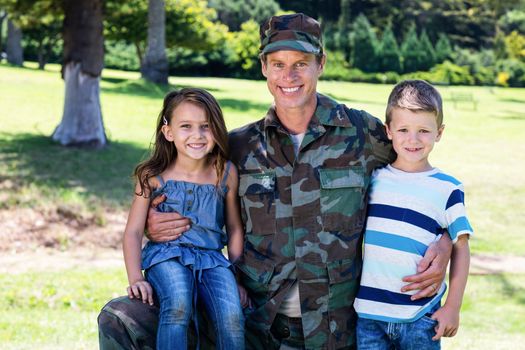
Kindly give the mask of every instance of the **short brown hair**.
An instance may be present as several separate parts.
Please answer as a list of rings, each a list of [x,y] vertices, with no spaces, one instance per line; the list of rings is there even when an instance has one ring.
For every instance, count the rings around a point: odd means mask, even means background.
[[[386,111],[386,124],[389,125],[392,117],[392,110],[395,108],[402,108],[417,112],[420,111],[430,112],[435,114],[438,127],[441,127],[443,120],[443,114],[442,99],[440,93],[430,84],[423,80],[406,80],[397,84],[393,89],[389,96]]]

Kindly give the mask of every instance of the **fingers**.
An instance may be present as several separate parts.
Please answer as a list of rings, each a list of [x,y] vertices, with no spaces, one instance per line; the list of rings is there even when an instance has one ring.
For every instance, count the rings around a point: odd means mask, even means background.
[[[152,200],[150,204],[150,208],[157,208],[158,205],[166,200],[166,195],[164,194],[161,195],[156,197]]]
[[[430,266],[432,262],[436,256],[437,255],[430,252],[428,253],[430,254],[426,254],[419,262],[417,266],[417,272],[420,273],[426,271]]]
[[[153,291],[149,283],[142,281],[144,282],[139,282],[127,287],[128,295],[130,299],[134,299],[134,298],[142,300],[143,303],[148,303],[149,305],[153,305]]]
[[[440,324],[442,323],[438,323],[435,327],[436,334],[433,338],[432,336],[432,340],[436,341],[440,339],[443,335],[445,330],[445,327]]]
[[[416,300],[423,298],[432,296],[436,294],[439,290],[438,284],[431,284],[431,285],[427,287],[423,287],[422,283],[421,285],[420,283],[422,289],[420,290],[415,294],[411,296],[411,300],[415,301]],[[418,284],[414,284],[415,287]],[[416,290],[419,288],[413,288]]]

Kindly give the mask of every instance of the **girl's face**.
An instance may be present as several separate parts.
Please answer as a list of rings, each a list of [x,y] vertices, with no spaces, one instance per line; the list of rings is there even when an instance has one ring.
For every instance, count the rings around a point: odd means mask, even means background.
[[[204,159],[211,153],[215,146],[215,142],[213,137],[205,110],[197,105],[189,102],[183,102],[173,110],[169,124],[162,127],[162,132],[167,140],[174,143],[177,150],[177,157],[196,160],[200,160]]]

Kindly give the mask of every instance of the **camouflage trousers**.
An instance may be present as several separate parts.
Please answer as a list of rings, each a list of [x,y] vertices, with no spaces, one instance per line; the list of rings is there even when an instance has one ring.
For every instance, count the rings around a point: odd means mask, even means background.
[[[98,317],[99,337],[99,344],[100,350],[154,350],[156,346],[156,336],[158,324],[159,312],[158,306],[151,306],[140,301],[123,296],[112,300],[103,307]],[[271,330],[265,331],[260,329],[246,328],[246,350],[295,350],[305,348],[301,345],[302,337],[302,328],[299,324],[277,317]],[[199,335],[199,348],[203,350],[211,350],[216,348],[214,342],[214,331],[212,325],[207,319],[205,313],[198,313]],[[195,327],[190,326],[188,330],[188,349],[196,349]]]

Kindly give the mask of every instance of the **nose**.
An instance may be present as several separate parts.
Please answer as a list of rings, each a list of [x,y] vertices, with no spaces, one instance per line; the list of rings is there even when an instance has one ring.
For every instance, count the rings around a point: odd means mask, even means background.
[[[409,135],[409,141],[413,143],[417,142],[418,140],[418,133],[416,132],[410,132]]]
[[[287,67],[287,68],[283,70],[283,80],[288,81],[292,81],[296,78],[297,74],[297,73],[294,68],[295,67]]]

